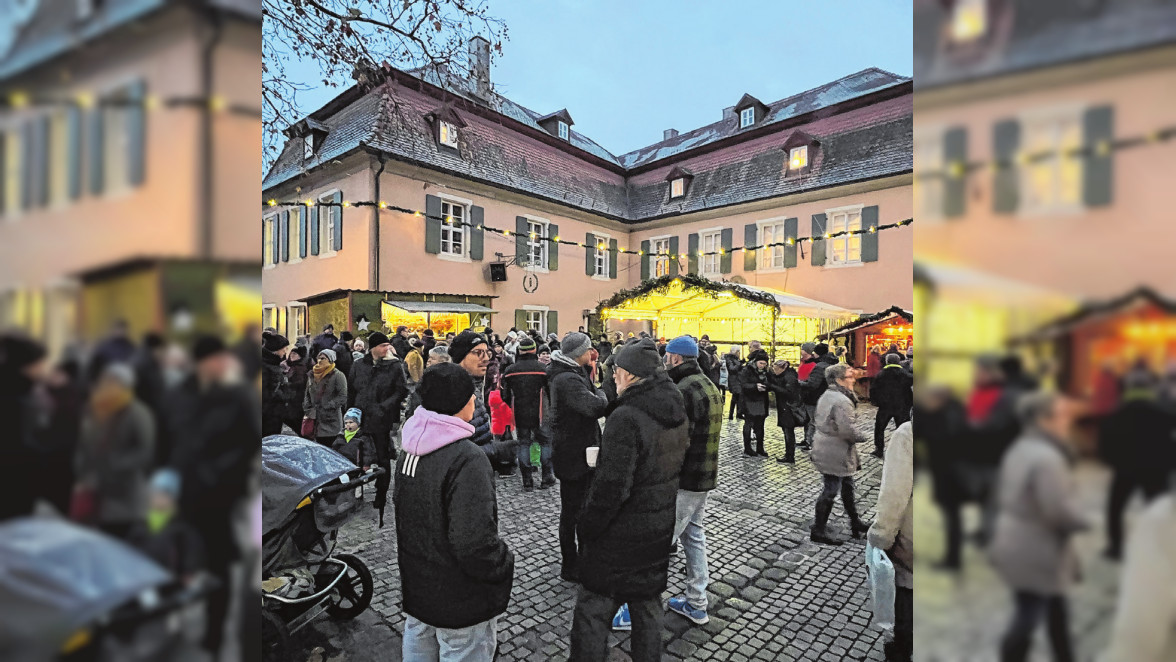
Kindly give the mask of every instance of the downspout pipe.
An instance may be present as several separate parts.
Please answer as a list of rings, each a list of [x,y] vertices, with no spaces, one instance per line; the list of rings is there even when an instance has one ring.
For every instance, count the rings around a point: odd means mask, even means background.
[[[223,35],[222,16],[215,10],[206,10],[204,14],[211,31],[203,46],[201,57],[201,97],[206,102],[201,105],[200,130],[200,165],[197,197],[199,208],[198,243],[199,257],[205,260],[213,260],[214,203],[216,196],[214,181],[214,152],[212,99],[214,94],[215,74],[215,52]]]
[[[372,206],[373,220],[369,227],[369,241],[371,248],[369,262],[369,290],[380,291],[380,209],[379,204],[381,200],[380,191],[380,184],[381,176],[385,169],[386,160],[383,152],[377,152],[376,157],[380,165],[374,174],[373,186],[374,200],[377,204]]]

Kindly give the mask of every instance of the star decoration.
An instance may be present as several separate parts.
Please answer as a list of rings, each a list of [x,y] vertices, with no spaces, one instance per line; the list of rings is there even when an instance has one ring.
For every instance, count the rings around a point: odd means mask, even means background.
[[[367,331],[371,323],[365,316],[362,315],[356,320],[357,324],[357,328],[361,331]]]

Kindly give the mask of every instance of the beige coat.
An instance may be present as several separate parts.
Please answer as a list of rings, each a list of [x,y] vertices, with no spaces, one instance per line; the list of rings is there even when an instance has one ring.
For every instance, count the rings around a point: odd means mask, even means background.
[[[856,445],[866,440],[863,435],[854,425],[854,403],[844,394],[831,387],[820,396],[816,406],[814,418],[816,427],[811,458],[814,465],[822,474],[837,476],[851,476],[861,467]]]
[[[1169,662],[1176,659],[1176,497],[1170,495],[1153,502],[1136,522],[1128,544],[1111,642],[1102,662]]]
[[[1073,535],[1089,526],[1076,497],[1069,449],[1039,431],[1029,429],[1010,447],[1001,464],[998,491],[998,513],[990,557],[997,571],[1012,589],[1047,596],[1064,594],[1079,575],[1078,558],[1072,542]]]
[[[868,538],[872,546],[886,551],[895,569],[896,586],[913,589],[913,484],[914,480],[912,423],[906,422],[896,429],[886,450],[875,520],[869,531]]]

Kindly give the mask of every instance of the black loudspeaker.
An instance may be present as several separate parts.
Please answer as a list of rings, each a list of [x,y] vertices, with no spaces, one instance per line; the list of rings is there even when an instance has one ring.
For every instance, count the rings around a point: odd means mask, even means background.
[[[501,262],[497,262],[489,264],[490,282],[507,282],[507,267],[505,263]]]

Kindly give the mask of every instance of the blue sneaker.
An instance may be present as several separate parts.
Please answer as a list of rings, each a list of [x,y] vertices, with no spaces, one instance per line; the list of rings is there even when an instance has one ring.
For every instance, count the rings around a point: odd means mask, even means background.
[[[618,610],[612,621],[612,630],[617,631],[630,631],[632,628],[632,623],[627,603],[621,606]]]
[[[668,600],[668,606],[670,611],[680,614],[696,624],[701,625],[705,624],[709,622],[709,617],[706,611],[702,609],[698,609],[690,605],[684,597],[675,597]]]

